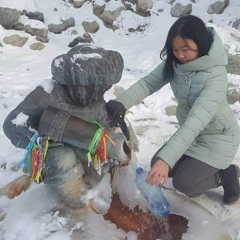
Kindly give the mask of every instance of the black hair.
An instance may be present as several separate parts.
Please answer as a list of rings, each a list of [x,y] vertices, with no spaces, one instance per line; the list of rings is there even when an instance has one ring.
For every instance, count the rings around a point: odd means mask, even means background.
[[[175,37],[179,36],[186,39],[190,39],[194,41],[198,47],[198,57],[200,57],[208,54],[212,41],[212,34],[208,30],[204,23],[201,19],[197,17],[192,15],[181,17],[173,24],[168,33],[166,41],[163,49],[160,54],[160,58],[166,62],[163,72],[164,76],[164,79],[169,78],[173,78],[174,72],[173,65],[172,67],[173,60],[177,60],[173,53],[172,46],[172,42]]]

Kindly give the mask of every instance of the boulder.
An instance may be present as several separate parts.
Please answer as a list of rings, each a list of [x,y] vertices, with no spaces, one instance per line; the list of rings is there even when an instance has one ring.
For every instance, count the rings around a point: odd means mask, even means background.
[[[229,104],[233,104],[238,101],[240,104],[240,92],[237,91],[234,85],[230,83],[228,88],[227,95],[227,100]]]
[[[113,1],[113,2],[111,1],[106,4],[104,12],[102,14],[102,19],[104,22],[105,23],[109,25],[112,25],[115,20],[120,16],[122,10],[124,10],[124,5],[122,3],[118,3],[118,5],[114,4],[117,2]]]
[[[43,43],[48,43],[49,42],[49,38],[39,37],[41,36],[36,36],[36,40],[37,40]]]
[[[82,7],[85,2],[85,0],[73,0],[73,4],[74,8],[78,8]]]
[[[31,27],[30,25],[26,25],[24,28],[25,32],[29,33],[30,35],[37,36],[44,38],[47,38],[48,36],[48,30],[47,28],[43,28]]]
[[[23,10],[22,13],[22,15],[24,15],[28,17],[29,19],[38,20],[42,22],[44,22],[44,17],[43,13],[39,12],[29,12],[25,10]]]
[[[33,43],[28,47],[32,50],[41,50],[46,47],[45,46],[45,45],[40,42],[36,42],[34,43]]]
[[[0,24],[6,29],[11,29],[18,21],[20,17],[21,11],[18,11],[20,10],[4,7],[0,7]]]
[[[14,24],[14,29],[17,30],[22,30],[31,35],[37,37],[39,41],[43,42],[47,42],[49,41],[48,36],[48,29],[46,25],[42,22],[38,20],[30,19],[29,19],[25,16],[21,16],[18,23],[15,26]]]
[[[225,9],[226,9],[229,4],[229,0],[225,0],[222,2],[223,1],[218,1],[210,5],[207,12],[209,13],[207,14],[222,14]]]
[[[173,5],[173,2],[174,4],[176,0],[167,0],[166,2],[169,4]]]
[[[91,19],[92,20],[86,20],[82,22],[82,25],[85,31],[85,32],[94,33],[98,31],[99,30],[99,26],[97,22],[96,21]]]
[[[177,18],[189,15],[190,13],[191,15],[192,9],[192,4],[189,4],[185,6],[179,3],[176,3],[171,9],[171,14],[173,17],[177,17]]]
[[[153,7],[153,3],[152,0],[137,0],[137,10],[144,13],[151,9]]]
[[[77,45],[79,43],[93,43],[93,39],[92,39],[90,34],[86,33],[84,33],[84,35],[82,37],[80,36],[76,38],[68,44],[68,47],[73,47]]]
[[[227,71],[228,73],[240,75],[240,67],[239,69],[240,63],[240,54],[233,55],[229,54],[228,57],[228,64],[226,68],[227,68]]]
[[[3,40],[5,44],[9,44],[9,45],[21,47],[27,42],[28,38],[29,37],[21,37],[21,36],[17,34],[12,34],[14,35],[4,37]]]
[[[66,30],[71,27],[75,26],[75,19],[71,17],[67,19],[62,20],[64,19],[59,20],[62,22],[58,24],[50,24],[48,25],[48,29],[49,31],[54,33],[56,34],[60,34],[61,32]]]
[[[137,1],[137,0],[132,1],[130,0],[122,0],[123,3],[126,10],[131,10],[129,11],[135,12]]]
[[[232,27],[240,31],[240,19],[236,19],[238,20],[234,21]]]
[[[97,4],[94,3],[93,10],[93,14],[99,17],[100,19],[101,17],[103,12],[105,8],[105,2],[103,5],[99,5],[99,3]]]

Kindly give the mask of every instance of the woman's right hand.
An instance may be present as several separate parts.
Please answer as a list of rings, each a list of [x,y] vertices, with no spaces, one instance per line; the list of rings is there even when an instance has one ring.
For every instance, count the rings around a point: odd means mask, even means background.
[[[151,169],[146,179],[146,182],[156,186],[157,186],[161,183],[162,179],[163,181],[164,179],[163,184],[166,184],[168,179],[169,167],[169,165],[164,161],[160,158],[155,162],[155,163]]]

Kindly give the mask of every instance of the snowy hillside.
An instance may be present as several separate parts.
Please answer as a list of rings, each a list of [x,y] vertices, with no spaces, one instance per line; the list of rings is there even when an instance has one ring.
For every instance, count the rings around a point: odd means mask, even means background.
[[[229,97],[234,91],[236,99],[231,104],[240,125],[240,60],[240,0],[221,0],[216,4],[217,0],[146,0],[147,9],[137,4],[135,0],[123,1],[112,1],[98,0],[94,1],[68,0],[0,0],[0,55],[0,188],[23,174],[21,170],[13,171],[12,166],[22,160],[25,150],[15,148],[5,136],[2,129],[2,125],[8,113],[12,110],[39,84],[48,87],[51,76],[51,61],[57,56],[69,51],[69,44],[75,42],[88,41],[107,49],[119,51],[124,59],[124,68],[122,80],[111,88],[105,95],[106,100],[114,99],[117,94],[130,86],[157,66],[160,62],[159,55],[165,41],[168,30],[175,20],[178,14],[190,13],[199,17],[205,22],[216,29],[223,41],[231,60],[229,68]],[[0,223],[0,240],[62,240],[71,239],[71,232],[66,232],[67,219],[59,216],[57,211],[50,211],[58,205],[58,201],[49,190],[42,185],[33,184],[29,190],[13,200],[0,196],[0,207],[7,215],[4,221]],[[176,104],[169,84],[158,92],[147,98],[140,104],[131,108],[126,115],[134,129],[139,142],[139,152],[136,152],[137,159],[136,165],[148,170],[151,157],[178,128],[176,118],[174,114]],[[193,199],[212,213],[234,240],[240,240],[240,200],[232,206],[222,205],[222,189],[218,188]],[[113,225],[104,222],[102,216],[91,214],[87,226],[82,226],[81,220],[75,227],[89,229],[94,233],[88,240],[99,239],[122,239],[127,236],[123,231],[115,229]],[[240,148],[233,163],[240,165]],[[134,233],[127,234],[128,240],[136,240]],[[191,232],[186,234],[184,239],[190,239]],[[196,236],[192,237],[196,240],[204,240]],[[167,186],[173,188],[170,180]],[[96,227],[92,227],[90,223],[94,223]],[[11,16],[6,22],[7,16]]]

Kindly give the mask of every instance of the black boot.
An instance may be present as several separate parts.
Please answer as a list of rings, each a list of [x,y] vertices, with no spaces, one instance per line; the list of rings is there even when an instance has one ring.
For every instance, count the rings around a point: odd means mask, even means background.
[[[222,186],[224,190],[223,202],[229,205],[234,203],[239,199],[240,193],[239,179],[240,175],[240,171],[238,166],[236,165],[230,165],[227,169],[223,170],[220,170],[218,173],[218,180],[217,187],[220,186]]]

